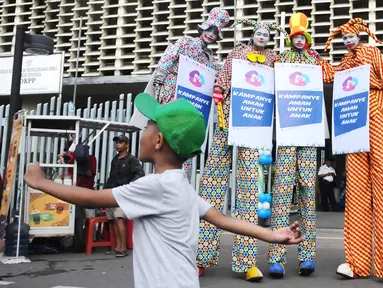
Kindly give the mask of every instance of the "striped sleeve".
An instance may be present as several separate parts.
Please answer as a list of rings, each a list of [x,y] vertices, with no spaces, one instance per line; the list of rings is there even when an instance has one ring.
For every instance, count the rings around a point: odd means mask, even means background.
[[[371,54],[373,55],[372,64],[372,68],[373,68],[377,79],[371,79],[381,83],[383,80],[383,56],[380,50],[376,47],[372,47],[373,49],[373,50]]]
[[[334,77],[335,71],[334,66],[332,65],[326,60],[322,58],[320,59],[318,59],[318,63],[322,68],[323,77],[323,81],[326,83],[330,83],[334,81]]]

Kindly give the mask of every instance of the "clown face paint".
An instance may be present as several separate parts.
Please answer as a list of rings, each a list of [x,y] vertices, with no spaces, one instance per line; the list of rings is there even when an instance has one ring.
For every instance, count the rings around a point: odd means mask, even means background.
[[[270,39],[270,34],[268,30],[264,28],[260,28],[256,30],[253,35],[253,40],[252,38],[254,45],[264,48],[266,46]]]
[[[217,42],[218,38],[218,34],[216,30],[214,29],[209,29],[207,30],[202,32],[201,37],[202,40],[207,44],[212,44],[216,42]]]
[[[358,45],[359,43],[359,39],[358,35],[352,33],[348,33],[343,36],[343,40],[344,44],[345,45],[347,49],[351,50],[355,49]]]
[[[303,49],[305,47],[306,41],[307,41],[305,36],[300,34],[293,36],[292,41],[293,44],[295,48],[299,49]]]

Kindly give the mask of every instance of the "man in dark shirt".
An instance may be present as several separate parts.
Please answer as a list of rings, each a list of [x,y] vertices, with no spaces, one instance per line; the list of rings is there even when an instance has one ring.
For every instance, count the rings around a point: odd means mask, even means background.
[[[104,188],[112,188],[124,185],[134,181],[141,177],[145,176],[145,173],[138,159],[129,153],[129,139],[126,135],[121,135],[113,138],[118,154],[113,159],[111,163],[111,169],[109,177]],[[117,208],[110,208],[106,209],[106,214],[114,229],[116,241],[116,248],[106,253],[109,254],[115,254],[117,258],[127,256],[126,235],[126,228],[124,219],[127,218],[120,207]]]

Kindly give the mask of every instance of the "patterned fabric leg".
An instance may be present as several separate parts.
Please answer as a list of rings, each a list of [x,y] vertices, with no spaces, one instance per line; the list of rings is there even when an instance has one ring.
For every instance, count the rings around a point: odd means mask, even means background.
[[[383,278],[383,132],[382,128],[383,118],[383,112],[379,111],[370,121],[371,153],[370,152],[371,162],[372,198],[374,213],[374,273],[376,277]]]
[[[360,276],[369,276],[371,272],[372,260],[372,199],[370,183],[369,166],[369,157],[367,153],[356,153],[347,156],[347,172],[346,195],[344,238],[346,261],[354,272]]]
[[[376,277],[383,278],[383,131],[381,126],[383,122],[383,111],[379,111],[370,121],[370,138],[371,148],[370,152],[371,162],[371,171],[372,189],[374,221],[374,274]]]
[[[183,163],[183,170],[184,170],[187,177],[189,181],[189,183],[191,183],[192,171],[192,165],[193,161],[192,159],[188,159],[187,161]]]
[[[296,147],[279,147],[277,153],[276,166],[276,170],[273,190],[272,211],[271,224],[272,230],[280,229],[289,225],[290,206],[292,202],[293,190],[296,178]],[[269,264],[277,263],[286,264],[286,249],[285,245],[271,244],[270,243],[269,248],[268,260]]]
[[[168,74],[164,84],[161,88],[159,92],[159,97],[158,102],[161,104],[168,103],[174,99],[175,90],[176,86],[176,79],[177,79],[176,75],[172,74]]]
[[[315,192],[317,157],[317,152],[315,147],[304,147],[302,148],[297,148],[298,176],[297,198],[298,202],[300,219],[300,227],[302,234],[305,239],[298,247],[299,261],[308,261],[315,262],[316,240],[316,222],[315,199]]]
[[[213,141],[200,182],[199,193],[201,197],[212,205],[217,209],[221,211],[223,210],[224,200],[229,182],[229,176],[232,160],[232,149],[227,145],[228,139],[228,132],[220,130],[220,128],[217,128]],[[199,245],[197,259],[197,267],[208,267],[217,266],[219,262],[219,248],[221,231],[215,226],[202,220],[200,221],[200,232]]]
[[[257,212],[258,200],[258,193],[259,193],[257,185],[258,177],[258,170],[257,166],[258,158],[258,151],[253,149],[243,148],[238,148],[237,179],[236,210],[236,217],[249,223],[258,224],[258,216]],[[257,240],[253,238],[247,237],[240,235],[235,235],[232,252],[232,270],[235,272],[245,272],[253,266],[256,266],[257,246]]]

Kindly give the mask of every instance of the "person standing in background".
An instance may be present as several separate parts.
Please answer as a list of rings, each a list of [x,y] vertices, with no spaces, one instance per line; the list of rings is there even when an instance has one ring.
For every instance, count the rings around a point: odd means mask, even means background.
[[[113,138],[118,154],[113,159],[111,163],[111,168],[110,175],[105,185],[104,189],[113,188],[128,184],[146,175],[142,166],[137,158],[129,153],[129,138],[124,135],[120,135]],[[115,208],[107,208],[106,211],[107,217],[114,230],[116,242],[116,248],[106,252],[107,255],[116,255],[116,257],[123,257],[128,256],[126,242],[127,242],[125,221],[126,217],[123,211],[119,206]]]
[[[76,206],[75,209],[75,214],[74,249],[77,253],[81,253],[85,250],[84,231],[85,222],[86,218],[94,217],[94,209],[86,209],[82,207]],[[77,165],[77,175],[76,186],[91,189],[93,190],[95,183],[94,178],[97,172],[97,160],[95,156],[89,154],[89,157],[85,164],[86,165]],[[74,151],[75,147],[73,144],[73,138],[68,143],[68,148],[63,152],[59,154],[59,162],[62,164],[74,164],[76,159]],[[67,176],[71,179],[73,179],[73,168],[68,168],[66,173],[65,171],[61,176],[62,180]]]
[[[321,166],[318,173],[320,183],[320,187],[321,205],[322,211],[329,212],[329,202],[333,212],[338,211],[334,193],[334,186],[336,174],[335,169],[332,167],[333,159],[332,157],[327,157],[324,165]]]

